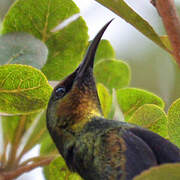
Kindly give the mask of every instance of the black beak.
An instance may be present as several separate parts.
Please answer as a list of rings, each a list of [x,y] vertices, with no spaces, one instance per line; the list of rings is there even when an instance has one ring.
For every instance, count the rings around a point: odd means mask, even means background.
[[[85,57],[80,65],[79,65],[77,74],[76,78],[81,79],[83,78],[85,74],[88,70],[90,67],[93,71],[94,59],[98,45],[100,41],[103,34],[108,26],[112,21],[114,19],[110,20],[108,23],[107,22],[104,26],[98,33],[93,40],[90,45],[86,53]]]

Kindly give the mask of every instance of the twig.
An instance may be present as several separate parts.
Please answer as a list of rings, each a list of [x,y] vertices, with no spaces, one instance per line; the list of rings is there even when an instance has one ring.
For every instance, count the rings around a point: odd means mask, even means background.
[[[37,167],[42,166],[48,165],[54,158],[55,157],[49,157],[51,158],[47,158],[47,159],[36,162],[29,165],[22,166],[15,170],[8,172],[3,172],[0,176],[0,180],[11,180],[15,178],[16,178],[24,173],[29,171]]]
[[[155,6],[161,17],[165,27],[167,33],[173,49],[173,54],[176,61],[179,65],[180,67],[180,19],[178,15],[175,7],[174,0],[151,0],[151,3]]]
[[[22,135],[23,135],[25,123],[26,121],[26,116],[21,116],[21,119],[20,120],[15,134],[14,141],[12,144],[12,146],[10,151],[9,160],[8,158],[8,163],[7,167],[10,168],[14,165],[15,164],[13,164],[16,158],[16,153],[19,146],[19,144],[21,140]]]

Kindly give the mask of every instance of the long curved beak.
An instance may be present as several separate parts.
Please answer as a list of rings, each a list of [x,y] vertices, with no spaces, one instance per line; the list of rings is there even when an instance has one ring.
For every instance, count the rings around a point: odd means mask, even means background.
[[[98,45],[105,31],[108,26],[113,20],[113,19],[111,20],[103,26],[103,27],[98,33],[93,40],[90,45],[82,62],[79,66],[78,69],[77,75],[78,79],[81,79],[90,67],[91,68],[93,69],[94,61],[94,59]]]

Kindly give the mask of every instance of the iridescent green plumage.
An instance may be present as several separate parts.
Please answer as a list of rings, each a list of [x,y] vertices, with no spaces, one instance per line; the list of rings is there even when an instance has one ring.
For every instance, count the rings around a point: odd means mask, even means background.
[[[93,65],[95,53],[100,39],[110,22],[109,22],[100,31],[92,42],[83,61],[76,70],[54,88],[54,90],[50,99],[47,111],[47,126],[51,136],[60,153],[64,158],[70,170],[77,172],[86,180],[131,180],[133,177],[149,167],[169,162],[180,162],[180,150],[174,145],[167,140],[152,132],[132,124],[111,120],[104,119],[102,113],[93,76]]]

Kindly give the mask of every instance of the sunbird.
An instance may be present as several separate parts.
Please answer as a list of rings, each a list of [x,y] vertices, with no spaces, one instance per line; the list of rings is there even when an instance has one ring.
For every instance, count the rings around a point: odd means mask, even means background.
[[[114,120],[104,119],[97,92],[95,80],[93,76],[93,67],[96,50],[104,32],[112,20],[111,20],[100,30],[91,43],[83,60],[76,70],[69,75],[56,86],[53,91],[48,104],[47,113],[47,128],[59,152],[64,159],[71,172],[76,172],[85,180],[132,180],[134,176],[151,167],[166,163],[175,163],[180,162],[180,149],[172,143],[159,135],[146,129],[133,124]]]

